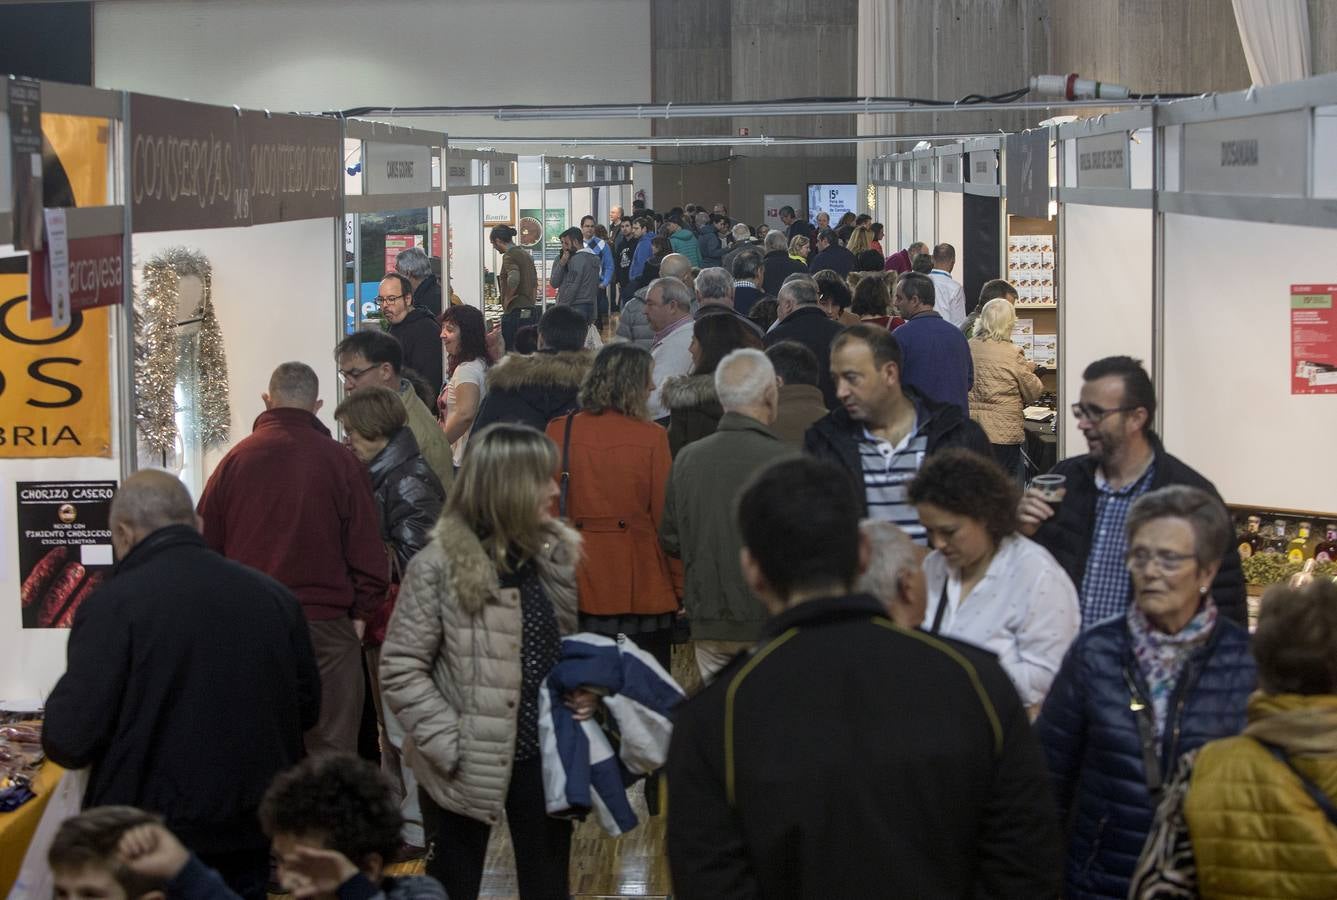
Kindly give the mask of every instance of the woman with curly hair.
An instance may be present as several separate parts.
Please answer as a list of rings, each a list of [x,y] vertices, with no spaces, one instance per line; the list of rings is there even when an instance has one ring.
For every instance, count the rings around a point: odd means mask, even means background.
[[[907,489],[908,499],[915,507],[933,550],[924,562],[929,601],[924,620],[928,630],[978,645],[996,653],[1033,717],[1037,712],[1081,623],[1076,591],[1068,576],[1046,549],[1016,532],[1015,510],[1019,497],[1017,487],[994,461],[969,450],[944,449],[927,460]]]
[[[447,354],[447,381],[437,400],[441,426],[453,448],[455,467],[460,466],[474,421],[486,390],[486,373],[491,364],[486,343],[486,330],[482,313],[474,307],[463,305],[449,307],[440,317],[441,339]]]

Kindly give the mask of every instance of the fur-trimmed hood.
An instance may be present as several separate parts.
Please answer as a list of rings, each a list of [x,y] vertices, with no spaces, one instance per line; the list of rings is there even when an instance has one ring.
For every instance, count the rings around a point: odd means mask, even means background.
[[[432,540],[441,548],[442,576],[454,592],[461,609],[471,616],[477,616],[489,602],[497,602],[499,585],[496,569],[471,526],[455,515],[448,513],[442,516],[432,533]],[[574,632],[576,603],[575,570],[581,556],[581,536],[576,530],[556,519],[551,519],[543,526],[546,533],[543,549],[536,559],[540,581],[557,614],[564,633]]]
[[[665,406],[671,410],[704,406],[712,403],[718,405],[718,397],[715,387],[713,374],[675,376],[667,379],[662,386],[661,398]]]
[[[517,355],[507,359],[504,364],[493,366],[487,374],[487,390],[513,391],[534,388],[578,389],[593,363],[593,352],[586,350],[575,351],[550,352],[540,351],[528,357]]]

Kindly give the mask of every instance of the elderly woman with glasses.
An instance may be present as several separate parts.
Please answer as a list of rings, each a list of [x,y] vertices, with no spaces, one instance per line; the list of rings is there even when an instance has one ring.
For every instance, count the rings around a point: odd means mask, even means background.
[[[1134,503],[1126,519],[1127,563],[1135,600],[1124,616],[1104,621],[1082,634],[1071,648],[1054,681],[1035,727],[1048,759],[1060,815],[1069,822],[1065,898],[1124,898],[1166,783],[1182,755],[1212,740],[1236,734],[1245,724],[1246,705],[1257,680],[1245,630],[1219,614],[1209,590],[1231,533],[1229,516],[1219,500],[1200,489],[1177,485],[1148,492]]]

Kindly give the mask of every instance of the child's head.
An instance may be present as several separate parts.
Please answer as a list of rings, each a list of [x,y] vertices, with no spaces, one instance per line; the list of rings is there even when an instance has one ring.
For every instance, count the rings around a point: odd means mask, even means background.
[[[136,827],[161,822],[158,817],[133,807],[106,806],[87,810],[63,822],[55,835],[48,853],[48,863],[54,876],[56,900],[128,900],[161,895],[162,884],[134,873],[121,862],[117,847],[126,832]]]
[[[384,866],[392,862],[401,844],[401,830],[403,822],[391,783],[381,771],[364,760],[348,754],[333,754],[310,758],[278,776],[267,790],[260,808],[260,822],[280,860],[291,853],[295,844],[338,851],[373,880],[378,882]]]

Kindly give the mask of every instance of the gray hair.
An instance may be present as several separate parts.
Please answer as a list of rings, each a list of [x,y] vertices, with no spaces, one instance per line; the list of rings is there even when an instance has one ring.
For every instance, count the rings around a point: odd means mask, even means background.
[[[921,564],[916,546],[903,530],[892,522],[866,519],[860,523],[860,529],[869,543],[869,566],[858,582],[856,590],[871,594],[885,604],[895,600],[899,593],[899,579],[907,569],[918,568]]]
[[[698,228],[704,227],[710,220],[710,213],[703,210],[704,211],[698,211],[695,215],[695,221]]]
[[[798,306],[817,305],[819,294],[815,281],[808,277],[786,280],[780,289],[778,299],[782,300],[788,297]]]
[[[715,387],[721,406],[726,412],[743,407],[753,406],[764,402],[768,391],[776,388],[775,373],[771,360],[760,349],[742,348],[728,353],[719,363],[714,374]]]
[[[162,470],[146,469],[132,474],[114,494],[110,511],[110,522],[115,523],[126,523],[136,530],[148,532],[174,524],[196,526],[196,512],[188,490],[178,478]]]
[[[410,247],[399,252],[395,261],[395,271],[402,276],[415,280],[420,280],[432,274],[430,259],[424,250],[418,247]]]
[[[735,240],[744,240],[753,236],[750,227],[745,223],[739,223],[732,226],[731,233]]]
[[[693,297],[691,291],[680,279],[673,277],[661,277],[651,282],[647,290],[647,300],[650,293],[657,289],[660,290],[662,302],[676,306],[683,311],[690,311]]]
[[[738,279],[754,279],[765,263],[761,252],[753,247],[749,247],[737,253],[732,261],[732,269],[734,277]]]
[[[764,240],[764,247],[767,252],[787,251],[788,247],[788,240],[784,232],[778,229],[774,229],[768,232]]]
[[[319,397],[319,382],[315,371],[304,363],[292,361],[280,364],[273,372],[269,381],[268,392],[272,404],[279,407],[298,408],[314,412]]]
[[[1221,501],[1211,494],[1198,488],[1182,485],[1170,485],[1147,493],[1136,500],[1128,512],[1125,525],[1127,539],[1130,545],[1139,530],[1153,520],[1165,518],[1178,518],[1187,521],[1194,533],[1195,556],[1199,568],[1204,569],[1222,558],[1231,537],[1230,517]]]
[[[704,302],[713,300],[720,301],[726,301],[732,298],[734,286],[734,280],[725,269],[718,267],[709,267],[701,270],[695,279],[695,284],[699,298]]]

